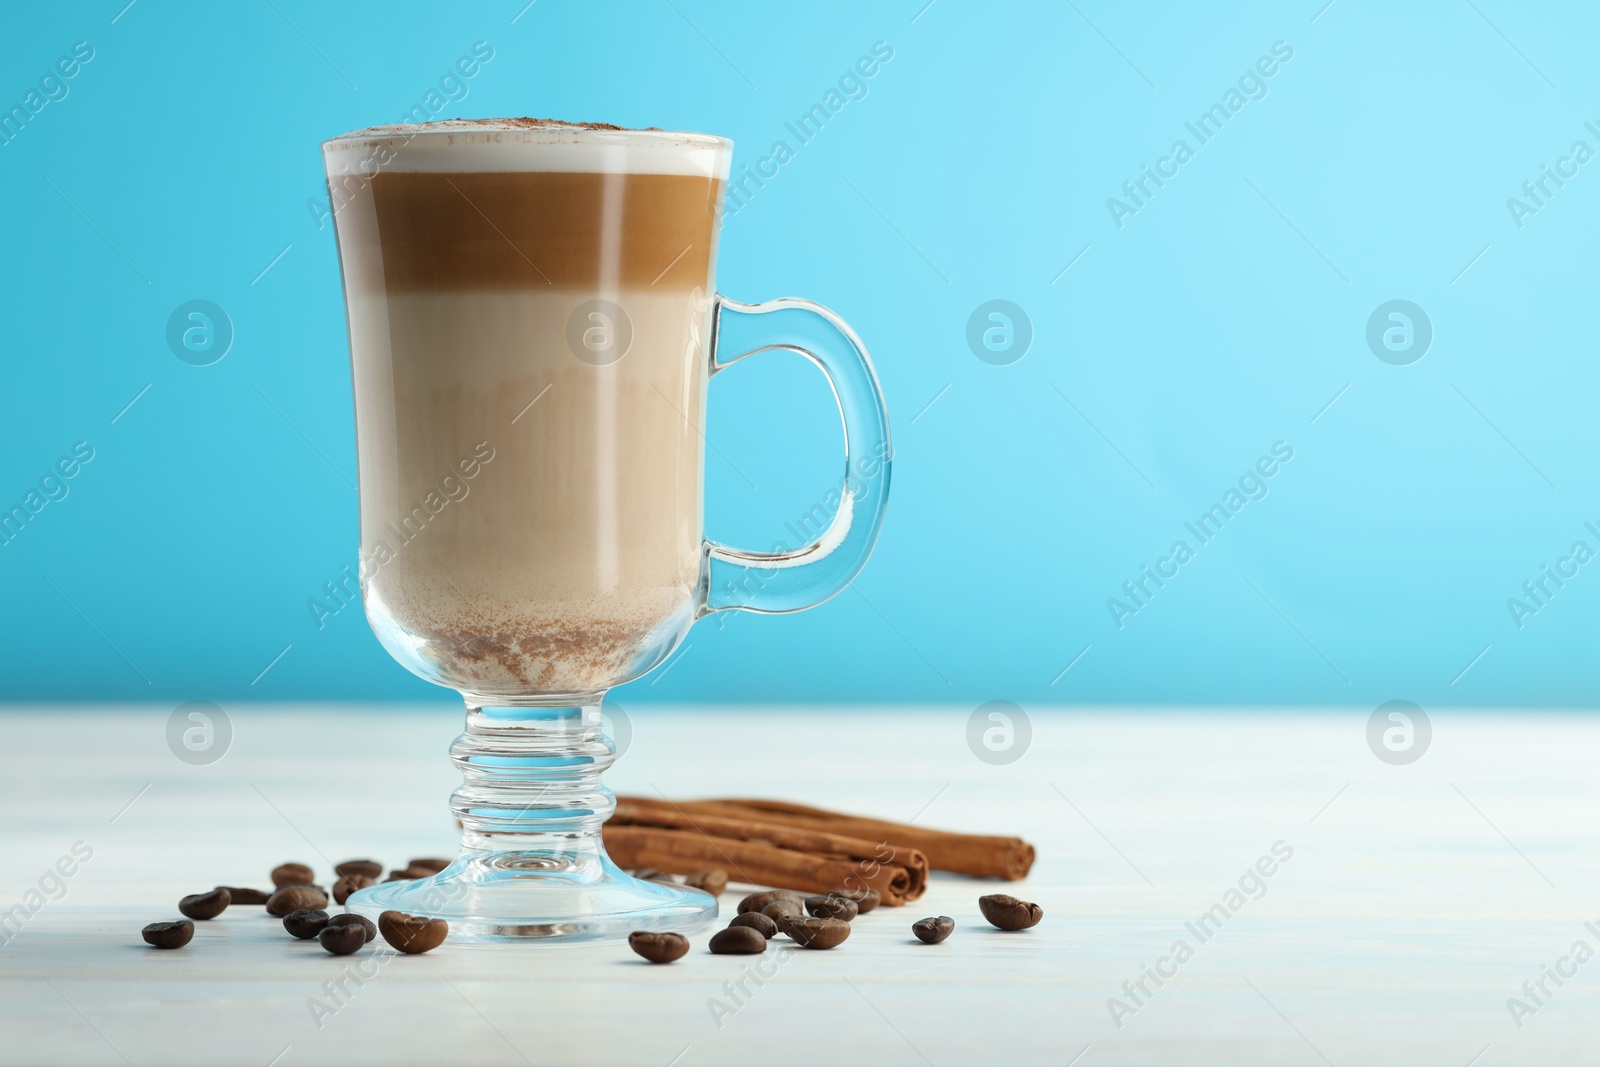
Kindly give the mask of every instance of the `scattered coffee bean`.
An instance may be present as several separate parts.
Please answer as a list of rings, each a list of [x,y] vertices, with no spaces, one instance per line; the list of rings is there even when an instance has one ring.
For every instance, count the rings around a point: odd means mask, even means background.
[[[304,864],[289,862],[272,869],[271,878],[275,887],[282,888],[288,886],[308,885],[314,881],[314,875],[312,869]]]
[[[332,896],[335,902],[341,905],[345,904],[350,895],[357,890],[376,884],[374,877],[361,874],[342,875],[332,886]]]
[[[441,858],[414,858],[408,861],[407,868],[425,870],[431,873],[437,873],[450,866],[452,860]]]
[[[842,919],[797,916],[787,918],[780,923],[781,928],[790,938],[803,947],[813,949],[830,949],[844,942],[850,935],[852,926]]]
[[[812,916],[837,919],[848,922],[854,919],[858,913],[858,903],[843,896],[831,894],[806,897],[805,908]]]
[[[220,915],[232,902],[232,896],[229,888],[219,887],[210,892],[185,896],[179,901],[179,911],[189,919],[208,920]]]
[[[765,938],[769,940],[778,935],[778,928],[776,922],[770,917],[760,912],[748,912],[736,916],[729,924],[729,928],[738,927],[747,927],[755,930]]]
[[[377,926],[373,921],[360,914],[346,912],[330,917],[328,921],[330,925],[358,925],[364,930],[364,942],[371,942],[377,935]]]
[[[721,868],[712,868],[699,870],[687,876],[684,884],[692,888],[696,888],[715,896],[719,896],[726,888],[729,878],[727,871]]]
[[[912,930],[915,936],[922,941],[929,944],[938,944],[947,938],[954,929],[954,920],[948,916],[938,916],[920,919],[912,924]]]
[[[653,868],[640,868],[633,873],[635,877],[641,880],[650,881],[671,885],[679,884],[676,875]]]
[[[1039,923],[1043,914],[1042,908],[1035,903],[1023,901],[1006,894],[991,894],[980,897],[979,906],[984,916],[991,924],[1000,929],[1010,931],[1026,929]]]
[[[737,912],[742,913],[754,911],[758,912],[775,900],[788,900],[798,905],[802,903],[804,898],[802,894],[788,890],[779,889],[750,894],[741,900],[737,907]]]
[[[229,890],[232,905],[264,905],[270,897],[270,893],[257,889],[242,887],[223,886],[217,888]]]
[[[800,904],[787,900],[775,900],[764,907],[760,913],[772,919],[782,931],[783,918],[800,916],[804,914],[803,910]]]
[[[415,880],[432,876],[436,872],[430,869],[414,867],[391,870],[385,881],[406,880]]]
[[[401,953],[418,954],[426,952],[443,943],[448,933],[448,923],[444,920],[410,915],[394,910],[381,913],[377,925],[386,942]]]
[[[280,888],[269,897],[265,906],[268,913],[274,916],[283,917],[293,911],[304,909],[309,910],[324,909],[328,903],[327,895],[318,887],[309,885],[293,885]]]
[[[831,895],[841,896],[856,902],[858,906],[858,914],[865,914],[873,910],[880,904],[882,899],[881,894],[878,890],[871,888],[842,888],[833,890]]]
[[[349,955],[361,949],[368,940],[363,929],[357,924],[330,924],[323,926],[316,936],[317,941],[327,951],[335,955]]]
[[[142,928],[142,937],[147,943],[159,949],[174,949],[183,947],[190,942],[194,933],[194,923],[187,920],[154,922]]]
[[[329,923],[329,915],[325,910],[315,909],[297,909],[284,916],[283,925],[286,931],[296,938],[306,940],[316,938],[321,930]]]
[[[345,861],[334,866],[335,875],[344,876],[360,875],[375,880],[384,873],[384,866],[376,861],[369,859],[358,859]]]
[[[759,931],[749,926],[731,926],[716,933],[710,938],[708,948],[714,954],[757,954],[766,951],[767,939]]]
[[[682,934],[670,932],[635,931],[629,935],[628,942],[634,952],[652,963],[658,964],[669,963],[684,956],[689,950],[689,942]]]

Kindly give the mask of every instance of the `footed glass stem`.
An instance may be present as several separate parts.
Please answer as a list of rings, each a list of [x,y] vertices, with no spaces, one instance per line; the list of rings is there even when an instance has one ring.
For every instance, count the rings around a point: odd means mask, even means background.
[[[358,891],[348,899],[347,908],[374,918],[389,909],[448,921],[451,940],[487,941],[619,937],[635,930],[686,927],[716,918],[717,899],[698,890],[635,879],[618,868],[605,853],[600,828],[616,806],[613,794],[600,783],[601,776],[616,758],[615,748],[601,725],[601,694],[586,694],[570,705],[514,707],[478,704],[468,695],[466,730],[452,745],[451,754],[464,779],[452,797],[452,809],[463,827],[462,851],[448,868],[428,878],[387,882]]]

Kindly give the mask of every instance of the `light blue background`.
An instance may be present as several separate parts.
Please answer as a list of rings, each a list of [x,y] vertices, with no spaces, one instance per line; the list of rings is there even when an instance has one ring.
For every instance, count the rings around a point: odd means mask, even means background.
[[[797,154],[724,229],[719,278],[738,299],[804,294],[833,306],[855,325],[876,358],[895,424],[895,483],[882,541],[855,589],[802,616],[702,622],[680,660],[616,695],[625,701],[1051,702],[1592,705],[1600,696],[1593,666],[1600,565],[1589,565],[1519,630],[1505,602],[1600,520],[1595,453],[1594,257],[1600,162],[1590,163],[1519,230],[1505,202],[1581,138],[1600,151],[1596,9],[1575,2],[1528,9],[1505,1],[1182,4],[903,2],[783,5],[707,2],[434,4],[111,1],[18,8],[0,36],[0,105],[12,106],[80,39],[96,55],[0,154],[5,256],[0,257],[0,503],[9,506],[80,439],[96,456],[0,555],[0,699],[450,698],[391,663],[353,608],[316,627],[306,603],[356,555],[355,467],[347,354],[334,241],[307,205],[323,195],[319,140],[403,115],[479,39],[495,53],[445,116],[537,115],[711,131],[733,137],[747,163],[784,138]],[[838,476],[837,422],[824,386],[806,366],[773,359],[718,379],[710,419],[708,531],[718,539],[765,548]],[[1295,459],[1122,630],[1105,604],[1278,440]],[[227,358],[207,368],[180,363],[163,339],[168,314],[191,298],[224,306],[237,334]],[[1373,308],[1399,297],[1423,306],[1436,333],[1425,359],[1401,368],[1377,360],[1363,338]],[[1017,302],[1033,321],[1032,350],[1010,367],[980,362],[964,339],[973,308],[995,298]],[[813,142],[799,147],[786,128],[880,40],[895,54]],[[1205,146],[1184,129],[1280,40],[1295,54]],[[1182,137],[1196,157],[1120,230],[1105,202]]]

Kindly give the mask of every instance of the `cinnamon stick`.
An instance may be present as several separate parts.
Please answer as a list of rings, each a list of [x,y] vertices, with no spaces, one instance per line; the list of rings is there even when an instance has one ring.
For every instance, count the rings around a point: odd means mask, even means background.
[[[714,815],[692,815],[671,802],[651,803],[625,797],[619,798],[611,820],[617,824],[641,825],[680,830],[693,830],[705,835],[770,845],[780,848],[847,858],[862,862],[906,867],[915,887],[914,896],[920,896],[929,870],[928,860],[920,851],[888,841],[859,838],[816,828],[786,826],[773,822]]]
[[[892,842],[895,847],[922,853],[931,869],[975,876],[1017,880],[1027,876],[1035,857],[1035,847],[1018,837],[964,834],[851,815],[781,801],[754,799],[730,799],[673,802],[641,797],[619,798],[619,810],[625,801],[630,812],[675,812],[698,819],[712,816],[768,826],[825,832],[868,841]]]
[[[824,892],[840,888],[875,888],[895,905],[921,896],[926,886],[928,861],[920,852],[888,842],[854,838],[817,829],[792,827],[715,815],[690,815],[670,803],[623,797],[604,829],[605,841],[615,860],[625,866],[651,866],[673,873],[687,873],[709,866],[723,866],[734,879],[752,884]],[[648,834],[614,833],[624,827],[649,830]]]
[[[717,837],[696,830],[620,824],[612,820],[603,827],[604,844],[614,861],[627,868],[648,866],[672,873],[686,873],[713,866],[723,867],[737,880],[756,885],[823,893],[843,887],[877,889],[885,905],[898,906],[921,895],[925,887],[925,866],[915,878],[910,867],[836,854],[810,852],[732,838]],[[878,846],[862,841],[868,851]]]

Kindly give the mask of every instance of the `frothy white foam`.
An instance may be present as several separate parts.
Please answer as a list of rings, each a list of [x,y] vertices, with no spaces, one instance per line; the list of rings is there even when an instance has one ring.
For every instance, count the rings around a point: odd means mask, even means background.
[[[661,174],[728,179],[733,145],[729,139],[705,134],[656,130],[632,130],[533,120],[456,120],[409,125],[379,126],[346,133],[322,144],[328,175],[371,175],[384,172],[456,173],[469,172],[565,172]]]

